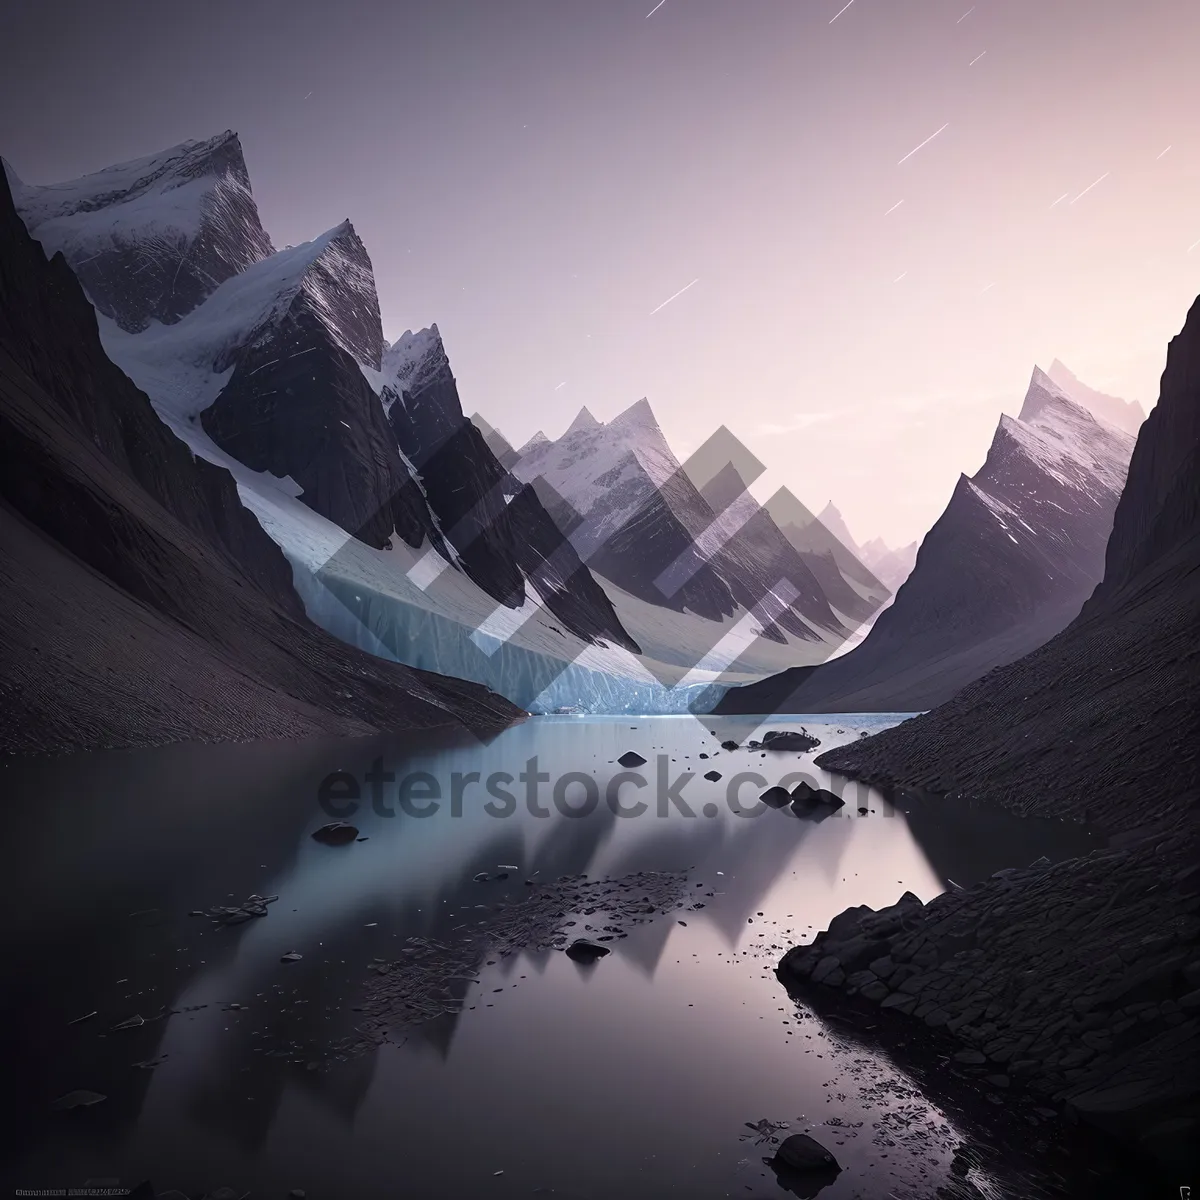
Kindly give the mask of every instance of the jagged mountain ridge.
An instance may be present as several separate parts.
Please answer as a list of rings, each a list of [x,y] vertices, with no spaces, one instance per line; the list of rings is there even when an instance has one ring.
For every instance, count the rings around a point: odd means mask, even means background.
[[[831,711],[918,711],[945,701],[967,683],[1043,644],[1075,617],[1103,574],[1104,555],[1133,444],[1130,436],[1102,422],[1068,398],[1040,369],[1035,368],[1019,418],[1001,417],[984,465],[972,479],[961,475],[946,509],[921,543],[913,570],[862,644],[840,658],[813,668],[802,667],[728,693],[717,710],[730,712]]]
[[[634,649],[602,591],[559,538],[535,495],[522,496],[518,507],[495,514],[502,528],[487,536],[461,521],[461,495],[489,489],[500,466],[484,441],[464,421],[456,395],[413,378],[404,381],[419,400],[422,438],[435,428],[446,434],[427,479],[418,475],[379,396],[385,370],[397,371],[401,354],[384,342],[370,258],[348,221],[313,242],[271,254],[269,242],[250,246],[236,271],[224,271],[187,311],[172,311],[170,326],[152,320],[143,327],[118,310],[105,330],[106,348],[174,418],[200,423],[215,445],[254,469],[293,479],[307,505],[373,547],[384,548],[395,534],[414,547],[427,541],[501,604],[516,607],[526,599],[526,579],[539,576],[538,596],[571,631],[591,641],[606,640]],[[192,143],[100,175],[173,180],[192,161],[222,162],[228,176],[244,182],[241,199],[254,210],[237,136],[228,134],[206,143]],[[42,214],[37,198],[45,193],[89,193],[89,206],[74,213],[80,242],[104,238],[128,190],[87,188],[81,181],[46,189],[22,188],[19,198],[33,225]],[[107,296],[161,257],[156,232],[134,224],[123,238],[120,256],[103,262],[96,295]],[[444,531],[453,525],[463,544],[448,545]],[[510,561],[516,547],[522,562]]]
[[[1135,437],[1146,417],[1145,411],[1137,401],[1128,401],[1100,392],[1084,383],[1059,360],[1055,358],[1047,373],[1049,378],[1071,398],[1101,419]]]
[[[521,714],[487,689],[376,660],[344,645],[309,622],[294,591],[289,563],[240,501],[230,473],[192,455],[157,416],[146,396],[109,360],[99,340],[96,313],[61,255],[48,260],[16,215],[6,183],[0,182],[0,601],[6,619],[0,634],[0,744],[6,752],[57,752],[195,739],[220,740],[366,734],[377,730],[465,723],[476,730],[498,729]]]
[[[799,550],[778,526],[768,509],[753,499],[731,459],[698,485],[671,451],[647,400],[641,399],[605,425],[584,407],[557,442],[537,434],[521,451],[514,472],[523,479],[539,482],[566,501],[571,537],[586,562],[603,577],[650,604],[719,621],[740,609],[755,611],[766,599],[768,610],[761,636],[783,643],[787,635],[812,641],[815,627],[837,638],[849,635],[841,618],[864,619],[877,607],[852,588],[824,551]],[[784,585],[797,593],[789,604],[771,599]],[[662,576],[670,564],[680,564],[674,574],[676,586]]]
[[[514,609],[525,601],[527,581],[551,611],[575,632],[589,630],[636,653],[639,647],[624,629],[609,599],[546,508],[536,489],[513,475],[492,450],[484,433],[464,415],[456,383],[437,325],[415,333],[408,331],[383,355],[380,398],[396,442],[419,479],[445,537],[452,543],[463,570],[490,594]]]

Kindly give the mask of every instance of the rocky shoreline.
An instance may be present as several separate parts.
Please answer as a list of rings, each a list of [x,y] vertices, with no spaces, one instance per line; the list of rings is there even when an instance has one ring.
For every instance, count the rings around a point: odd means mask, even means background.
[[[1198,300],[1169,349],[1158,403],[1141,429],[1108,544],[1104,578],[1073,624],[1039,649],[964,688],[943,705],[878,735],[824,753],[816,765],[885,787],[918,789],[1028,815],[1092,823],[1111,837],[1107,848],[1063,862],[1001,871],[975,887],[947,892],[925,906],[912,895],[880,913],[855,908],[840,915],[811,945],[791,949],[778,967],[785,983],[854,993],[888,1013],[942,1031],[958,1065],[977,1070],[999,1088],[1026,1089],[1158,1163],[1175,1186],[1192,1178],[1200,1136],[1200,715],[1196,693],[1200,653],[1200,308]]]
[[[882,1012],[908,1017],[942,1033],[955,1064],[979,1075],[994,1089],[1025,1091],[1135,1146],[1167,1167],[1181,1168],[1188,1160],[1200,1115],[1193,1100],[1200,1071],[1200,866],[1180,866],[1166,846],[1140,842],[1051,865],[1042,860],[1027,868],[1003,870],[975,887],[942,894],[926,905],[909,892],[889,909],[849,908],[810,944],[790,949],[778,966],[784,985],[828,989],[878,1004]],[[1164,920],[1162,894],[1171,896],[1170,915]],[[1046,937],[1051,918],[1056,935]]]

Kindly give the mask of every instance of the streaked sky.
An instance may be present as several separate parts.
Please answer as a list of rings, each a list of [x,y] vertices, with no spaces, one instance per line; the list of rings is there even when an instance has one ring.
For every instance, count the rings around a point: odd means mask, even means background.
[[[1168,342],[1200,288],[1200,4],[1179,0],[887,0],[733,0],[663,0],[595,0],[439,0],[435,3],[277,0],[97,4],[46,0],[7,17],[0,87],[0,150],[28,182],[49,183],[232,127],[240,133],[263,220],[278,247],[311,239],[349,215],[373,256],[388,337],[437,321],[469,412],[479,410],[518,444],[539,428],[556,437],[585,403],[603,420],[646,395],[681,456],[724,422],[770,467],[766,487],[785,484],[814,509],[833,498],[859,541],[879,534],[895,545],[920,536],[943,508],[958,474],[979,468],[1000,411],[1017,412],[1032,367],[1058,356],[1090,385],[1151,405]]]

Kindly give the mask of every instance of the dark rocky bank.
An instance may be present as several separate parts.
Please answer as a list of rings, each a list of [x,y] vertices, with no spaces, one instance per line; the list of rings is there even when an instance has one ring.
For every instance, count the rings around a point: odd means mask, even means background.
[[[1142,428],[1116,515],[1103,580],[1074,623],[1037,651],[984,677],[938,708],[882,733],[829,751],[816,760],[819,766],[883,785],[940,792],[1028,814],[1095,822],[1111,837],[1108,848],[1064,863],[1008,870],[971,889],[947,892],[925,906],[909,895],[889,910],[847,909],[812,945],[793,948],[780,963],[780,977],[792,986],[841,989],[945,1033],[958,1064],[997,1077],[997,1086],[1028,1089],[1172,1169],[1194,1162],[1200,1124],[1200,708],[1195,701],[1200,659],[1200,312],[1198,301],[1169,350],[1159,403]]]
[[[240,502],[231,474],[195,458],[158,418],[147,399],[104,355],[92,308],[61,254],[49,261],[25,231],[6,184],[0,190],[0,613],[0,749],[11,754],[160,744],[180,740],[234,740],[365,734],[385,729],[463,725],[480,732],[499,729],[523,715],[515,707],[479,686],[388,663],[354,650],[310,624],[295,593],[287,560]]]

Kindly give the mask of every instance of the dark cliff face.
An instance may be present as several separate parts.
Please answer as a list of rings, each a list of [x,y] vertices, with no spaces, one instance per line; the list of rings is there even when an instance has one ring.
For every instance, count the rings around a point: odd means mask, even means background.
[[[1100,605],[1149,566],[1195,536],[1200,519],[1200,464],[1196,463],[1200,442],[1200,299],[1193,303],[1181,332],[1170,342],[1157,405],[1143,423],[1130,464],[1127,484],[1116,510],[1107,550],[1104,578],[1093,603]]]
[[[1131,443],[1127,435],[1098,423],[1064,396],[1036,372],[1019,419],[1002,418],[983,467],[972,480],[961,476],[947,508],[923,540],[912,572],[862,644],[840,658],[814,668],[799,668],[728,693],[719,706],[721,712],[838,711],[918,711],[935,706],[990,670],[1018,658],[1050,639],[1075,617],[1099,581]]]
[[[193,309],[225,280],[272,253],[270,240],[261,226],[237,134],[229,131],[206,141],[192,142],[67,183],[45,186],[19,185],[14,188],[17,206],[27,226],[49,254],[62,251],[97,310],[131,333],[145,328],[153,320],[171,324]]]
[[[145,396],[105,357],[93,310],[63,258],[48,261],[24,228],[5,187],[0,194],[0,599],[6,618],[0,637],[0,676],[5,680],[0,742],[10,752],[144,744],[191,738],[285,737],[464,722],[492,729],[517,715],[513,707],[481,688],[380,662],[339,643],[307,622],[292,588],[290,568],[279,550],[242,506],[230,473],[197,459],[161,422]]]
[[[482,590],[507,607],[519,607],[527,598],[526,577],[548,608],[570,631],[589,641],[603,640],[639,652],[636,644],[622,626],[608,598],[546,508],[535,489],[522,484],[502,465],[481,430],[464,416],[456,382],[436,326],[404,344],[397,343],[384,358],[385,374],[390,370],[394,385],[385,387],[382,396],[395,441],[420,478],[425,497],[446,540],[454,547],[461,568]]]
[[[256,519],[241,504],[227,472],[196,459],[162,424],[144,396],[108,358],[100,345],[95,314],[73,273],[61,256],[48,259],[26,230],[6,188],[0,198],[0,338],[12,369],[42,386],[49,405],[44,419],[85,438],[118,470],[205,541],[224,548],[229,557],[280,605],[297,617],[303,612],[292,588],[290,570],[263,532]],[[66,493],[57,493],[40,467],[12,452],[6,495],[19,511],[30,505],[33,521],[69,544],[81,540],[69,530],[77,515]],[[123,572],[120,546],[98,529],[95,541],[82,539],[90,554],[107,554],[111,570]]]
[[[217,369],[236,364],[228,383],[200,420],[215,443],[250,468],[291,476],[303,490],[302,501],[368,545],[381,548],[395,532],[412,547],[438,538],[419,486],[402,461],[379,399],[368,383],[359,364],[379,369],[383,339],[370,259],[348,223],[328,235],[290,294],[268,309],[264,322]]]

